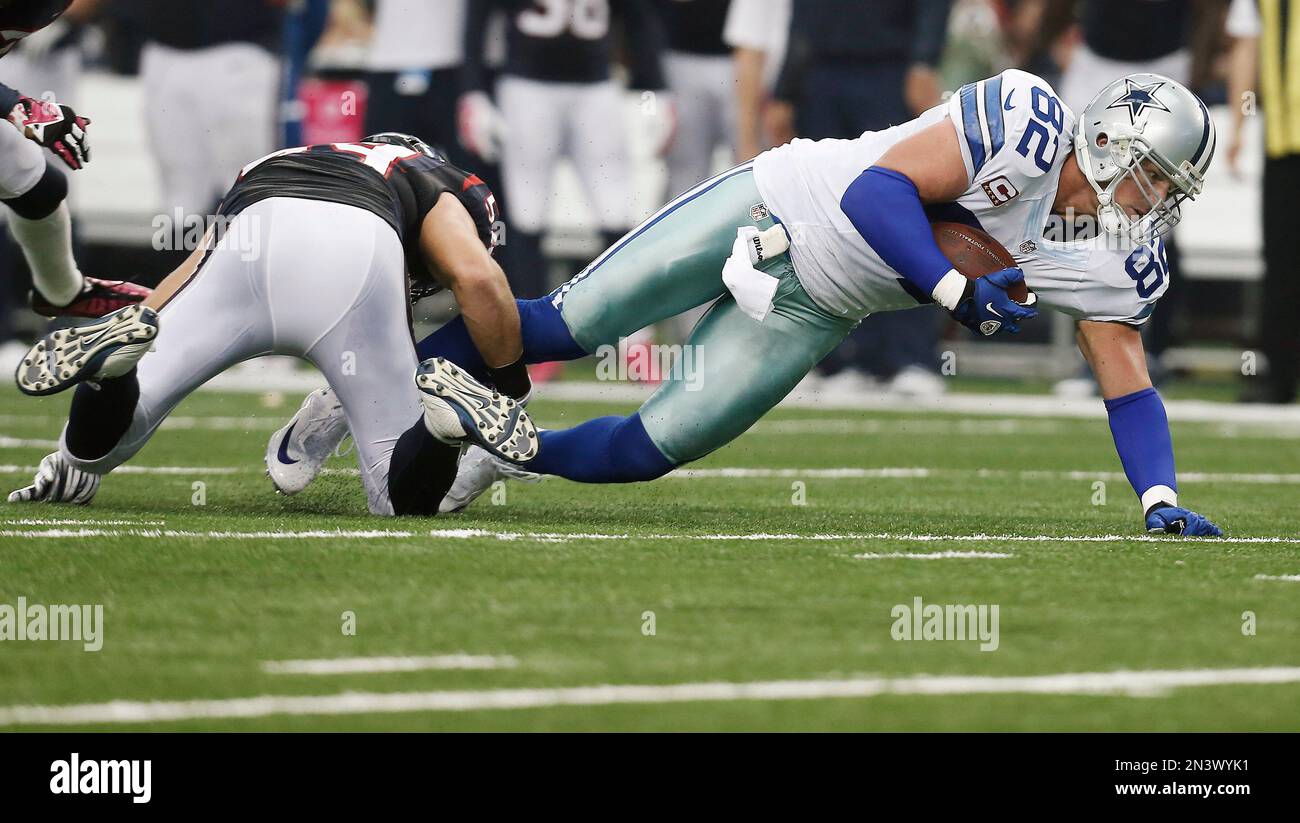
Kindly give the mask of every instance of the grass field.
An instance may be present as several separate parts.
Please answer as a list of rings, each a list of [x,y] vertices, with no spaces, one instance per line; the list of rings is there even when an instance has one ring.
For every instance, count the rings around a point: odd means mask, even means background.
[[[103,649],[88,653],[76,642],[0,642],[0,728],[209,729],[586,729],[1065,730],[1300,729],[1300,664],[1300,584],[1283,578],[1300,574],[1300,431],[1174,423],[1181,471],[1184,503],[1217,519],[1233,541],[1146,540],[1103,420],[985,418],[850,411],[778,411],[737,442],[694,466],[704,472],[637,486],[589,487],[560,481],[508,486],[502,506],[485,499],[461,517],[398,521],[369,519],[349,457],[299,498],[275,497],[259,463],[266,437],[297,406],[295,397],[272,409],[257,395],[205,393],[192,397],[131,465],[167,472],[114,473],[90,508],[4,506],[0,526],[0,604],[103,604]],[[61,426],[68,399],[33,400],[0,393],[0,461],[6,490],[24,485]],[[895,641],[891,610],[920,596],[926,604],[981,604],[999,607],[999,648],[984,653],[973,641]],[[494,667],[330,674],[275,673],[271,661],[453,655],[488,656]],[[615,405],[541,402],[532,409],[540,424],[552,426],[622,410]],[[1138,674],[1120,684],[1054,674],[1215,670],[1183,688],[1160,689],[1160,676]],[[923,559],[897,556],[946,552],[974,554]],[[679,688],[567,690],[601,685]],[[129,700],[116,709],[65,707]],[[1247,611],[1255,614],[1256,632],[1242,633]],[[1097,478],[1105,483],[1106,505],[1097,505]],[[345,611],[355,615],[355,634],[345,633]],[[1285,682],[1242,684],[1256,676]]]

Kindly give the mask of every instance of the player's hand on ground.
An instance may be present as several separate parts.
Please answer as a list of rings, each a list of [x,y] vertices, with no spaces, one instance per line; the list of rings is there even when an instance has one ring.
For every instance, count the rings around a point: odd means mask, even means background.
[[[8,503],[41,502],[71,503],[81,505],[89,504],[99,488],[101,476],[78,469],[67,463],[58,451],[44,457],[31,485],[15,491],[8,496]]]
[[[479,91],[466,93],[459,101],[457,114],[459,140],[464,148],[489,163],[499,160],[505,132],[504,122],[499,112],[486,93]]]
[[[968,282],[963,297],[952,312],[953,317],[975,333],[986,337],[994,335],[1003,330],[1013,333],[1019,333],[1019,321],[1031,319],[1037,316],[1037,311],[1032,307],[1036,302],[1036,295],[1031,291],[1027,302],[1023,305],[1013,300],[1007,291],[1013,284],[1024,281],[1023,272],[1018,268],[1007,268]]]
[[[1222,536],[1222,530],[1214,523],[1202,515],[1184,508],[1173,506],[1157,506],[1146,515],[1146,526],[1149,532],[1158,533],[1177,534],[1187,536]]]
[[[46,100],[22,97],[9,115],[9,119],[30,139],[58,155],[68,167],[74,170],[82,169],[90,160],[90,154],[86,131],[91,122],[88,118],[80,116],[70,107]]]

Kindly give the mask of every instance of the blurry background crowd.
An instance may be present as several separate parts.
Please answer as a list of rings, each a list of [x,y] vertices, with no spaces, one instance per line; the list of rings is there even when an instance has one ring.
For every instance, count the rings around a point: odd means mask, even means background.
[[[1173,285],[1145,332],[1157,381],[1178,380],[1247,401],[1292,402],[1300,364],[1300,227],[1289,197],[1300,177],[1300,70],[1293,79],[1285,45],[1298,41],[1290,0],[219,0],[79,0],[60,23],[23,41],[0,64],[0,80],[33,96],[49,91],[92,119],[93,163],[72,180],[80,263],[91,275],[150,283],[184,256],[184,220],[211,214],[242,166],[282,146],[349,141],[377,131],[408,131],[428,140],[491,185],[503,207],[500,258],[519,297],[539,296],[571,276],[609,243],[672,197],[709,175],[793,138],[849,138],[907,120],[963,84],[1014,66],[1042,74],[1075,112],[1116,75],[1155,71],[1188,84],[1210,105],[1220,129],[1220,150],[1201,201],[1191,206],[1170,247]],[[954,361],[963,377],[1048,381],[1059,394],[1085,395],[1096,390],[1081,374],[1068,319],[1045,317],[1013,343],[975,343],[931,307],[870,317],[811,379],[828,387],[928,396],[944,393]],[[34,333],[38,319],[24,310],[27,277],[20,252],[0,248],[0,352]],[[651,333],[675,343],[689,331],[689,318]],[[449,307],[422,307],[435,322]]]

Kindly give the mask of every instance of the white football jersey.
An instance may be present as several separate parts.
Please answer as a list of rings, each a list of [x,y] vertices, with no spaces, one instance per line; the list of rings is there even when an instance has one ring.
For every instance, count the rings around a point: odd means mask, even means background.
[[[907,123],[850,140],[797,140],[759,155],[754,162],[755,182],[770,212],[785,225],[791,237],[791,257],[803,287],[822,308],[841,317],[861,317],[874,312],[915,307],[920,303],[902,287],[903,277],[884,263],[859,234],[839,205],[847,188],[894,144],[947,117],[957,131],[970,186],[955,202],[926,206],[931,220],[950,220],[980,226],[1012,253],[1041,305],[1083,319],[1143,324],[1168,286],[1165,252],[1160,241],[1134,250],[1105,235],[1086,240],[1060,240],[1045,236],[1062,167],[1071,155],[1074,118],[1044,79],[1015,69],[961,88],[951,99]]]

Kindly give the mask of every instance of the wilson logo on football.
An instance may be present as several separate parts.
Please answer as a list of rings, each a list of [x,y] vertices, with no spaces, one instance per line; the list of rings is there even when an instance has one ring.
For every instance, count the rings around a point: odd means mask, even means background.
[[[1006,204],[1019,195],[1018,189],[1004,176],[1000,175],[982,184],[983,191],[995,207]]]

